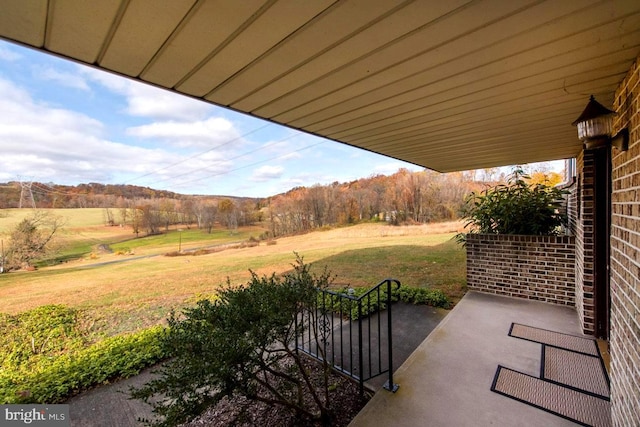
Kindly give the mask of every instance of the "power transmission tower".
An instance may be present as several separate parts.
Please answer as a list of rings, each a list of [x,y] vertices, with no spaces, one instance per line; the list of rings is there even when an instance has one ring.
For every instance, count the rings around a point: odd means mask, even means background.
[[[19,206],[20,210],[23,206],[23,202],[30,202],[31,206],[36,209],[35,201],[32,190],[32,186],[33,182],[24,182],[20,181],[21,188],[21,192]]]

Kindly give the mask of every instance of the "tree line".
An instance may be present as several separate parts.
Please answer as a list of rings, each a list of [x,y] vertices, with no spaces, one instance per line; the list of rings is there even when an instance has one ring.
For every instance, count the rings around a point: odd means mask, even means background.
[[[464,172],[443,174],[427,170],[412,172],[406,169],[401,169],[391,176],[377,175],[342,184],[335,182],[329,185],[319,185],[295,188],[286,193],[269,198],[265,210],[271,233],[275,236],[303,232],[327,226],[352,224],[365,221],[384,221],[392,224],[413,223],[424,223],[457,219],[466,197],[473,191],[484,187],[484,183],[476,181],[472,173]]]
[[[353,224],[360,222],[381,221],[393,224],[445,221],[459,218],[466,196],[475,191],[480,191],[489,185],[504,182],[505,176],[493,169],[481,171],[480,178],[477,171],[456,172],[444,174],[426,170],[415,172],[401,169],[391,175],[374,175],[349,182],[294,188],[284,193],[264,198],[223,196],[185,195],[167,191],[129,185],[109,185],[94,183],[66,186],[33,182],[31,188],[37,208],[102,208],[105,225],[131,227],[136,236],[161,233],[175,226],[188,228],[195,227],[210,232],[216,226],[232,229],[261,222],[268,227],[270,237],[300,233],[323,227]],[[0,208],[18,208],[25,191],[17,181],[0,185]],[[548,178],[549,174],[532,171],[534,181]],[[556,181],[562,179],[556,174],[550,177]]]
[[[192,196],[131,186],[79,185],[63,192],[60,186],[46,185],[51,191],[44,194],[50,199],[42,198],[37,200],[38,208],[51,208],[61,200],[51,198],[64,194],[68,202],[64,207],[74,207],[73,194],[83,200],[82,207],[102,208],[105,226],[130,227],[136,236],[158,234],[176,228],[197,228],[209,233],[216,227],[234,230],[239,227],[260,223],[267,229],[262,238],[271,238],[302,233],[325,227],[339,226],[367,222],[384,222],[396,225],[436,222],[458,219],[463,213],[468,196],[498,183],[506,189],[504,173],[492,182],[477,179],[475,171],[443,174],[427,170],[417,172],[401,169],[393,175],[375,175],[349,182],[293,188],[288,192],[265,198],[246,198],[227,196]],[[62,225],[61,219],[34,208],[34,215],[24,220],[11,232],[8,250],[2,247],[2,270],[19,268],[31,265],[32,261],[45,255],[53,236]],[[520,185],[528,188],[542,182],[553,186],[563,179],[559,174],[534,172]],[[0,208],[17,207],[5,201],[16,198],[14,193],[24,191],[18,182],[0,185]]]
[[[125,185],[82,184],[77,186],[33,183],[32,188],[37,208],[102,208],[105,225],[131,227],[136,235],[161,233],[174,226],[195,227],[210,232],[216,225],[231,229],[260,222],[267,225],[271,237],[300,233],[327,226],[336,226],[375,221],[382,221],[394,224],[409,223],[423,223],[456,219],[464,203],[465,197],[473,191],[483,188],[486,183],[476,180],[473,171],[443,174],[427,170],[417,172],[402,169],[391,175],[375,175],[349,182],[294,188],[284,193],[264,198],[248,198],[225,196],[186,195],[144,187]],[[0,208],[17,208],[23,191],[19,182],[0,184]]]

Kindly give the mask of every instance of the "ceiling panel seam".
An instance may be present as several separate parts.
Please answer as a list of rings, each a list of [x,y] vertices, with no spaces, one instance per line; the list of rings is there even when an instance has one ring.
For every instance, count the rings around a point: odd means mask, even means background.
[[[458,101],[468,97],[485,91],[483,90],[475,93],[471,93],[455,98],[443,100],[433,104],[427,105],[422,104],[413,109],[399,113],[385,116],[385,120],[389,121],[396,118],[409,114],[418,114],[413,117],[421,117],[424,115],[418,113],[422,110],[435,108],[439,105],[456,102],[454,106],[439,110],[440,112],[448,110],[452,108],[460,108],[469,107],[462,113],[467,113],[478,110],[478,104],[487,104],[490,100],[508,95],[504,93],[495,94],[475,100],[459,103]],[[512,98],[491,104],[491,108],[515,101],[521,101],[525,98],[539,95],[542,93],[537,89],[542,85],[552,85],[556,83],[561,83],[566,79],[560,78],[556,78],[551,80],[546,81],[519,89],[519,93],[514,93]],[[378,112],[359,117],[356,119],[369,124],[374,123],[380,127],[384,126],[379,120],[373,119],[367,121],[365,117],[380,113]],[[342,134],[351,130],[368,125],[365,124],[347,129],[332,133],[335,134]],[[561,85],[542,92],[545,93],[555,92],[559,89],[565,90],[566,89]],[[526,90],[531,90],[535,92],[523,97],[521,92]],[[589,83],[612,76],[603,76],[585,83]],[[410,102],[415,103],[428,99],[428,97]],[[314,129],[312,131],[323,132],[328,129]],[[585,82],[573,83],[572,86],[576,86]],[[614,76],[625,75],[617,72]],[[425,111],[424,116],[430,114]],[[373,127],[368,130],[373,130],[377,127]],[[393,108],[403,107],[401,105]]]
[[[579,141],[569,144],[563,145],[555,143],[548,146],[537,146],[531,142],[537,141],[537,139],[531,139],[521,140],[519,144],[511,138],[507,139],[494,137],[495,138],[484,138],[473,141],[471,144],[463,146],[447,147],[442,148],[441,143],[436,143],[419,148],[409,149],[396,148],[391,150],[387,149],[382,151],[377,147],[371,147],[368,149],[377,150],[383,152],[389,152],[396,156],[403,158],[418,156],[443,157],[443,159],[453,158],[460,154],[473,153],[473,156],[477,158],[488,157],[505,152],[509,155],[519,155],[534,152],[546,151],[550,149],[569,154],[582,145]],[[577,138],[573,132],[564,136],[568,138]],[[508,152],[515,149],[516,153],[510,153]],[[441,146],[435,149],[434,146]]]
[[[548,109],[546,104],[530,107],[525,111],[508,106],[503,109],[497,109],[485,110],[480,114],[468,116],[465,112],[441,116],[435,118],[426,122],[422,119],[413,118],[410,123],[405,123],[395,126],[390,129],[388,125],[384,127],[388,130],[382,133],[389,133],[409,128],[418,126],[426,128],[433,128],[433,126],[440,126],[452,129],[452,122],[459,120],[464,120],[466,125],[477,124],[479,127],[483,122],[499,120],[503,121],[514,116],[520,116],[524,114],[530,117],[536,115],[536,110],[542,110],[544,111]],[[348,137],[352,140],[364,140],[371,138],[370,134],[380,135],[380,132],[376,132],[376,128],[372,128],[367,130],[361,130],[357,133],[347,134],[341,137]],[[579,108],[584,99],[577,99],[566,100],[555,104],[556,110],[561,109],[566,103],[575,112],[576,108]],[[549,101],[560,98],[559,96],[553,98],[549,98]],[[439,122],[444,124],[434,124]]]
[[[527,111],[519,111],[512,114],[505,114],[500,116],[500,120],[486,119],[468,120],[453,127],[451,120],[443,119],[437,120],[430,123],[419,123],[398,129],[391,129],[365,136],[355,137],[349,137],[350,142],[357,141],[360,143],[372,143],[395,135],[399,137],[412,136],[421,131],[436,135],[440,132],[453,133],[460,131],[469,131],[483,129],[487,129],[487,122],[491,123],[491,128],[502,127],[509,127],[520,122],[525,119],[529,122],[535,122],[565,117],[565,115],[575,115],[576,108],[579,108],[580,101],[572,101],[570,102],[564,102],[551,112],[546,108],[537,107],[543,112],[536,114],[535,110]],[[499,125],[494,124],[499,121]]]
[[[473,123],[476,126],[456,126],[454,130],[449,126],[441,125],[439,129],[435,130],[431,127],[419,127],[410,131],[397,133],[392,131],[382,134],[367,138],[347,138],[353,143],[372,145],[386,142],[390,138],[401,139],[405,141],[412,139],[420,138],[428,135],[432,137],[437,136],[447,136],[453,134],[460,134],[466,137],[484,132],[486,132],[487,126],[486,121]],[[571,118],[575,113],[575,108],[570,108],[567,113],[561,112],[555,112],[555,114],[548,114],[539,118],[529,118],[528,121],[531,125],[549,120],[549,115],[560,121]],[[492,131],[500,130],[507,133],[511,127],[518,126],[519,121],[506,122],[501,119],[497,125],[494,123],[491,127]],[[571,123],[569,121],[561,122],[561,124]],[[481,126],[475,123],[483,123]]]
[[[408,138],[401,137],[397,138],[392,137],[385,140],[372,143],[360,144],[371,148],[382,149],[393,148],[398,142],[402,142],[402,149],[411,150],[434,144],[440,144],[457,141],[462,141],[454,146],[442,148],[445,152],[448,148],[454,150],[461,147],[475,146],[477,138],[512,138],[519,135],[532,135],[532,128],[523,129],[502,129],[489,132],[479,132],[448,134],[441,135],[423,134]],[[543,130],[538,130],[532,138],[540,138],[546,135],[554,136],[565,130],[565,126],[562,122],[557,124],[544,126]],[[348,140],[352,143],[354,141]]]
[[[504,56],[469,69],[466,69],[439,79],[430,81],[426,83],[401,92],[395,93],[386,97],[362,106],[321,119],[315,122],[305,123],[299,123],[300,126],[310,127],[327,120],[342,116],[345,114],[391,99],[397,99],[399,95],[415,92],[416,90],[428,87],[455,77],[459,77],[477,70],[515,57],[536,49],[561,41],[569,37],[592,31],[591,27],[581,32],[557,38],[548,42],[540,44],[528,49],[519,51],[509,55]],[[456,57],[420,71],[392,82],[376,87],[373,91],[388,87],[419,75],[425,72],[445,65],[451,62],[459,60],[462,57]],[[485,77],[479,80],[474,80],[471,84],[476,84],[477,82],[497,77],[501,75],[507,75],[516,70],[529,67],[530,63],[521,66]],[[305,118],[323,111],[331,111],[336,108],[337,103],[333,105],[317,110],[292,120],[287,120],[292,124]],[[371,94],[372,90],[365,92],[359,96],[366,96]],[[562,52],[552,57],[557,57],[565,54],[569,52]],[[582,49],[588,49],[585,47],[581,47],[571,51],[578,51]],[[547,23],[530,30],[532,31],[547,24]],[[519,36],[527,32],[517,34],[513,37]],[[494,45],[502,42],[506,39],[502,39]],[[415,100],[424,99],[426,96]],[[631,34],[638,31],[630,31]],[[317,130],[322,131],[324,127]],[[427,96],[432,96],[435,94],[431,94]]]
[[[152,57],[142,69],[137,76],[138,78],[142,79],[141,77],[153,66],[169,45],[197,12],[206,0],[197,0],[166,39],[156,51]]]
[[[414,1],[415,0],[407,0],[377,18],[358,28],[337,41],[319,51],[315,54],[300,62],[286,71],[273,78],[240,97],[230,102],[230,105],[240,102],[259,91],[270,85],[276,81],[280,80],[287,75],[327,53],[351,38],[376,24],[390,16]],[[215,91],[221,87],[229,83],[235,76],[235,75],[212,90],[205,98],[212,96]],[[262,59],[269,53],[276,49],[280,44],[259,57],[255,62]],[[312,23],[331,8],[328,9],[306,24],[303,28]],[[340,1],[331,6],[334,7],[338,4],[342,4]],[[289,37],[282,42],[288,41]]]
[[[41,47],[45,49],[50,45],[50,38],[51,36],[50,31],[52,27],[52,21],[54,18],[54,7],[53,2],[56,0],[47,0],[47,4],[45,22],[45,26],[43,34],[43,38]]]
[[[427,101],[431,98],[441,95],[446,95],[451,89],[445,90],[401,104],[391,107],[387,106],[384,108],[365,115],[358,115],[356,119],[350,119],[340,123],[333,124],[324,128],[315,128],[311,125],[305,127],[320,132],[324,132],[333,128],[345,125],[354,120],[358,120],[368,122],[374,122],[378,119],[374,116],[385,112],[387,118],[401,116],[401,115],[428,108],[434,108],[440,105],[483,93],[484,92],[491,93],[492,90],[501,89],[502,90],[482,99],[487,100],[498,97],[502,97],[508,91],[505,86],[510,84],[514,84],[519,81],[525,79],[518,79],[484,89],[466,92],[463,96],[450,97],[434,103],[422,103],[419,108],[416,108],[399,113],[393,116],[388,115],[392,108],[398,108],[422,101]],[[541,85],[552,85],[558,83],[567,94],[572,94],[567,91],[566,79],[574,77],[580,77],[585,73],[581,69],[572,74],[559,77],[554,77],[547,80],[538,81],[518,89],[523,91],[532,90]],[[608,77],[618,72],[612,72],[606,70],[628,68],[632,60],[630,56],[628,59],[594,69],[596,70],[602,69],[603,72],[601,77]],[[358,128],[363,125],[358,125],[348,128],[344,128],[334,132],[345,133],[349,134],[351,130]],[[535,77],[541,77],[548,72],[527,77],[525,78],[528,79]],[[480,102],[477,100],[466,102],[468,104]],[[584,83],[580,81],[575,81],[572,85]],[[368,116],[372,118],[369,120],[365,119]],[[587,96],[591,94],[581,94],[580,95]],[[466,104],[456,104],[461,106]]]
[[[336,1],[312,18],[308,20],[289,34],[284,38],[240,69],[238,70],[204,95],[203,98],[210,98],[215,92],[215,91],[233,81],[236,77],[252,67],[255,64],[268,56],[284,44],[289,42],[291,39],[304,30],[315,23],[328,13],[334,8],[339,6],[341,2],[337,0]],[[299,68],[303,63],[296,65],[293,69]],[[277,78],[270,80],[272,81],[277,80]],[[238,100],[229,103],[232,104]],[[266,86],[267,84],[260,87]]]
[[[109,30],[104,39],[102,45],[98,54],[94,61],[95,64],[100,64],[102,61],[114,37],[130,3],[131,0],[123,0],[120,5],[116,14],[113,21],[109,27]]]
[[[369,57],[400,42],[405,39],[422,31],[426,28],[446,19],[452,15],[454,15],[467,8],[473,3],[480,1],[478,0],[472,0],[463,5],[438,17],[427,23],[387,42],[348,62],[336,68],[329,72],[315,78],[296,88],[283,94],[256,108],[251,111],[256,111],[266,107],[291,94],[304,88],[316,83],[329,76],[337,74],[346,68],[361,61],[365,58]],[[327,93],[333,93],[338,91],[343,88],[334,89]],[[289,110],[279,111],[278,115],[289,112]],[[299,108],[298,106],[291,109]],[[306,103],[300,104],[305,105]]]
[[[454,41],[462,38],[499,21],[543,2],[545,0],[539,0],[534,2],[481,24],[475,27],[466,30],[450,38],[411,55],[399,61],[368,74],[364,77],[356,78],[347,84],[337,87],[332,87],[330,91],[323,92],[322,95],[312,99],[308,99],[294,107],[280,111],[276,116],[270,116],[277,120],[277,117],[302,107],[322,98],[325,98],[355,84],[373,77],[388,70],[402,65],[409,61],[425,55],[434,50],[447,45]],[[257,111],[277,101],[317,82],[341,71],[345,68],[358,62],[367,57],[371,56],[397,44],[410,37],[418,34],[426,29],[459,13],[470,7],[474,2],[469,2],[403,35],[382,45],[366,54],[338,68],[333,71],[308,82],[308,83],[276,98],[254,110]],[[286,120],[289,122],[294,120]]]
[[[263,6],[244,22],[222,42],[204,58],[191,70],[182,77],[173,87],[174,88],[180,87],[183,84],[192,76],[196,73],[223,49],[228,45],[240,34],[277,2],[277,0],[268,0]]]

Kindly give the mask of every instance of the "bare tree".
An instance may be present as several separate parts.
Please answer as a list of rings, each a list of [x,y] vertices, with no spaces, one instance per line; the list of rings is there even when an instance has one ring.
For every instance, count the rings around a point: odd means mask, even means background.
[[[108,226],[114,226],[115,224],[115,217],[114,213],[112,209],[108,207],[104,207],[103,210],[103,220],[105,225]]]
[[[142,226],[142,210],[137,206],[135,201],[131,201],[129,204],[130,206],[128,209],[128,215],[127,213],[128,218],[133,230],[133,233],[139,238],[140,229]]]

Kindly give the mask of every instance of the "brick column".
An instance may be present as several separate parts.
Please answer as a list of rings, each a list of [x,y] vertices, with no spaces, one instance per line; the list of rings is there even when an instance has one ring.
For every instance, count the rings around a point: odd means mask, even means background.
[[[584,334],[594,335],[595,329],[594,283],[595,285],[594,266],[594,171],[595,164],[593,151],[585,150],[577,157],[577,206],[575,235],[576,239],[576,271],[575,278],[576,308]]]

